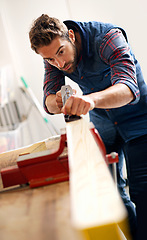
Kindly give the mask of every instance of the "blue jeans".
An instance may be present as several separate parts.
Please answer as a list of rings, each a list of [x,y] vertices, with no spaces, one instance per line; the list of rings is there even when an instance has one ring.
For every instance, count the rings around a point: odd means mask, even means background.
[[[147,219],[146,221],[147,215],[147,135],[146,135],[139,137],[130,141],[124,145],[124,152],[127,166],[128,176],[129,186],[130,196],[132,200],[135,204],[136,205],[137,221],[137,240],[147,239],[146,235],[147,225]]]

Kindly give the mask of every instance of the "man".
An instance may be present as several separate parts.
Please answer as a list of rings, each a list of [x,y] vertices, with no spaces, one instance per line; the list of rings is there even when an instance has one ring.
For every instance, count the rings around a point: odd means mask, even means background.
[[[62,113],[72,115],[77,115],[86,114],[89,112],[90,118],[103,139],[107,152],[115,151],[119,153],[119,163],[117,167],[119,191],[125,204],[129,214],[129,218],[133,239],[142,239],[141,236],[145,231],[144,223],[142,214],[146,212],[147,186],[147,162],[146,164],[147,144],[147,86],[144,81],[140,66],[133,53],[128,43],[126,32],[121,28],[112,24],[99,22],[84,22],[66,21],[63,23],[57,19],[44,14],[35,20],[29,34],[32,49],[43,57],[45,69],[44,86],[44,107],[47,112],[51,114],[55,114]],[[60,89],[65,83],[65,75],[77,83],[83,92],[83,96],[72,95],[63,107]],[[136,206],[138,226],[137,228],[138,236],[136,232],[136,219],[134,206],[125,192],[124,188],[125,184],[122,176],[123,152],[125,156],[127,167],[130,195],[132,200]]]

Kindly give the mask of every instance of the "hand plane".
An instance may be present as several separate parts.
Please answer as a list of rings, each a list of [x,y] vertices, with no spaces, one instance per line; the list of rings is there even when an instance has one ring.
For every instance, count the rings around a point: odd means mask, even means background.
[[[70,85],[65,85],[61,87],[61,91],[63,106],[64,106],[68,98],[70,98],[71,95],[72,97],[73,91]],[[65,121],[68,122],[74,121],[80,119],[81,119],[81,117],[76,115],[70,115],[72,116],[68,115],[64,115]]]

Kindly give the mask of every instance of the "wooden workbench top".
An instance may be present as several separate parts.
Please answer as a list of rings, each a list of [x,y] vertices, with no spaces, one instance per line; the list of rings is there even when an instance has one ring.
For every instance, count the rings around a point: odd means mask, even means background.
[[[4,190],[0,178],[0,239],[3,240],[29,240],[27,239],[36,240],[81,240],[83,239],[79,232],[78,232],[72,227],[70,219],[70,205],[69,186],[69,182],[64,182],[55,184],[33,189],[31,189],[27,186],[23,187],[18,186]],[[16,160],[19,154],[26,151],[33,152],[47,149],[52,148],[57,149],[59,145],[59,137],[46,141],[38,143],[28,147],[0,154],[0,168],[16,164]]]

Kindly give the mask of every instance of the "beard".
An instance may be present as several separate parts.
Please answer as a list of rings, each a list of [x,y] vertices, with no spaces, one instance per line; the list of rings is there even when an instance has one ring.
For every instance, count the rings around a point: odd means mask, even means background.
[[[73,60],[65,64],[63,68],[59,70],[65,71],[63,72],[69,73],[69,74],[74,72],[77,66],[78,60],[78,51],[76,46],[71,42],[73,50]],[[67,68],[68,68],[67,70],[63,70]],[[69,65],[69,69],[68,67]]]

